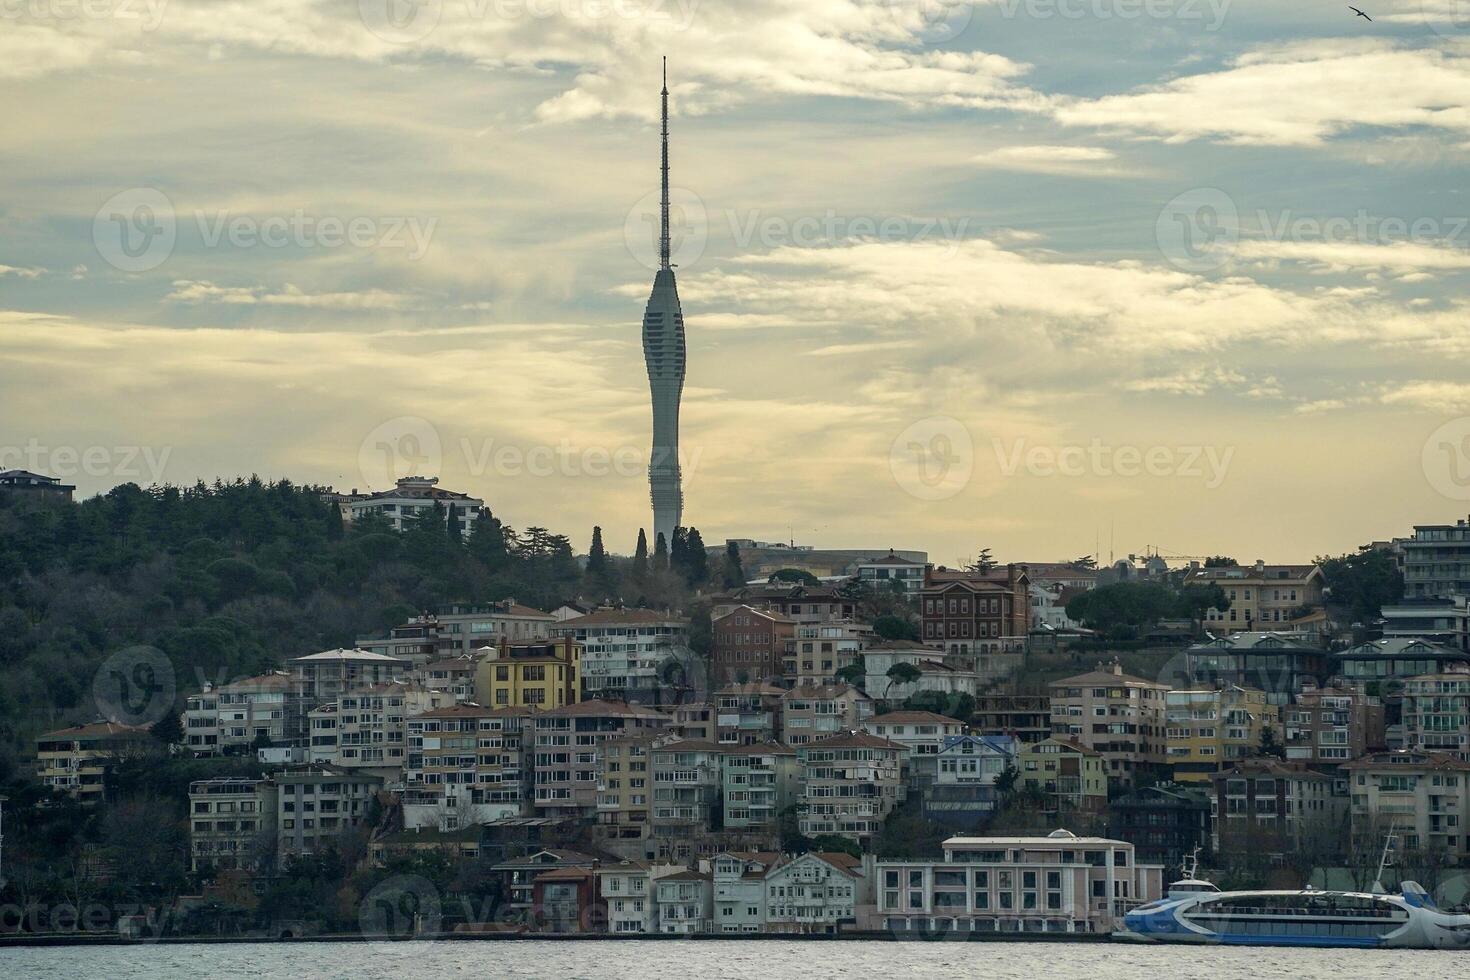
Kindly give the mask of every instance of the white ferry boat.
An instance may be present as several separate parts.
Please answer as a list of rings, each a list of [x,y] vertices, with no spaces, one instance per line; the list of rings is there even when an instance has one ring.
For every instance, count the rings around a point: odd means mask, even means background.
[[[1125,915],[1125,928],[1114,935],[1119,938],[1146,942],[1321,947],[1470,949],[1470,915],[1440,912],[1430,895],[1417,883],[1403,882],[1400,894],[1314,890],[1222,892],[1210,882],[1191,877],[1171,885],[1167,897],[1136,908]]]

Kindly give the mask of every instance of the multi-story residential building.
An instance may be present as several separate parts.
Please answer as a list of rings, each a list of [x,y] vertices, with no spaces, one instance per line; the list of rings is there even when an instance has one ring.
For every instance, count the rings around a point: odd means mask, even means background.
[[[1067,604],[1085,590],[1070,589],[1059,584],[1043,584],[1033,580],[1029,588],[1031,625],[1031,630],[1069,631],[1078,629],[1082,624],[1068,617],[1066,610]]]
[[[689,619],[646,609],[619,609],[601,608],[589,614],[554,624],[550,630],[552,636],[572,638],[582,647],[582,685],[585,697],[658,704],[660,698],[660,664],[687,651]]]
[[[739,606],[743,605],[776,613],[796,623],[809,624],[853,619],[856,612],[856,601],[830,586],[772,584],[748,586],[714,597],[711,612],[712,619],[723,617]]]
[[[723,745],[721,804],[723,808],[722,826],[727,830],[766,834],[777,834],[780,815],[794,804],[800,791],[797,755],[794,749],[774,741],[754,744]]]
[[[537,874],[532,883],[532,920],[536,931],[561,935],[597,932],[602,924],[597,889],[596,867],[560,867]]]
[[[1411,751],[1374,752],[1345,766],[1350,778],[1352,832],[1363,847],[1370,848],[1392,831],[1398,833],[1398,846],[1405,851],[1437,852],[1454,864],[1470,859],[1470,840],[1466,817],[1470,814],[1470,765],[1448,754]]]
[[[722,934],[750,934],[766,931],[767,904],[765,875],[783,859],[777,852],[723,852],[713,856],[708,862],[712,880],[712,929]]]
[[[1289,704],[1296,694],[1309,687],[1320,686],[1330,671],[1330,660],[1324,649],[1278,633],[1244,631],[1194,645],[1185,650],[1185,668],[1188,678],[1176,678],[1175,687],[1233,685],[1266,691],[1269,702],[1279,706]]]
[[[863,687],[871,696],[892,704],[898,704],[915,695],[932,693],[948,696],[975,695],[986,678],[976,668],[977,655],[955,654],[928,645],[906,640],[875,642],[863,654],[864,677]],[[897,664],[907,664],[917,670],[917,678],[905,681],[889,674]]]
[[[1453,524],[1415,525],[1413,537],[1397,541],[1401,550],[1405,598],[1441,598],[1470,595],[1470,520],[1460,519]]]
[[[1096,671],[1059,680],[1049,685],[1052,726],[1052,734],[1068,738],[1102,755],[1107,762],[1109,779],[1123,786],[1133,785],[1139,776],[1159,772],[1166,760],[1164,711],[1166,684],[1124,674],[1120,663],[1115,661],[1110,665],[1099,665]]]
[[[183,723],[187,748],[196,754],[216,754],[242,752],[250,749],[263,739],[272,744],[283,744],[290,736],[289,725],[293,702],[298,700],[291,676],[283,672],[274,672],[222,685],[215,689],[206,683],[203,692],[187,697]]]
[[[1205,628],[1217,632],[1289,630],[1310,611],[1323,605],[1324,578],[1318,565],[1269,565],[1260,560],[1249,566],[1195,567],[1186,572],[1185,585],[1220,586],[1231,606],[1226,610],[1207,609],[1204,622]]]
[[[197,873],[209,870],[256,870],[270,863],[276,849],[277,787],[273,780],[263,778],[222,777],[190,782],[189,789],[191,871]]]
[[[784,675],[795,679],[795,683],[806,685],[836,683],[839,671],[856,663],[863,652],[874,640],[873,628],[866,624],[842,620],[819,624],[801,624],[796,627],[796,643],[793,651],[787,658],[783,668]]]
[[[454,703],[448,692],[430,690],[403,682],[389,682],[343,695],[335,704],[334,718],[336,739],[330,757],[324,759],[314,748],[310,761],[328,763],[347,770],[364,770],[381,776],[388,788],[396,788],[405,765],[408,739],[407,718]],[[320,718],[314,710],[311,719],[314,728]]]
[[[651,759],[651,752],[656,740],[663,736],[655,729],[629,735],[609,738],[600,743],[597,753],[597,828],[604,849],[619,855],[631,855],[640,859],[651,856],[652,814],[654,787]]]
[[[859,859],[844,852],[810,852],[793,857],[780,859],[764,873],[765,931],[776,933],[815,934],[835,934],[845,925],[856,924],[858,908],[872,903],[872,861]]]
[[[1385,703],[1389,748],[1403,747],[1400,709],[1403,687],[1410,678],[1423,675],[1470,671],[1470,654],[1453,647],[1421,639],[1385,637],[1379,640],[1366,642],[1332,654],[1333,681],[1340,681],[1369,695],[1378,697]]]
[[[1455,672],[1422,675],[1408,679],[1405,683],[1402,702],[1403,746],[1414,751],[1450,753],[1462,761],[1470,762],[1470,672]]]
[[[719,741],[718,711],[712,702],[692,701],[668,706],[661,709],[672,718],[669,727],[671,732],[682,737],[713,741]]]
[[[898,743],[908,749],[907,760],[911,785],[918,781],[929,783],[937,773],[939,753],[957,736],[964,734],[965,725],[955,719],[927,711],[912,711],[902,710],[875,715],[861,722],[860,728],[869,733]]]
[[[616,702],[594,700],[570,704],[533,715],[531,720],[535,738],[533,762],[534,806],[538,816],[593,817],[597,813],[599,750],[603,742],[616,737],[639,734],[659,729],[667,725],[668,717],[655,709]]]
[[[960,830],[973,830],[983,826],[998,805],[999,796],[995,783],[1006,769],[1014,764],[1018,747],[1016,740],[1006,735],[961,735],[948,736],[936,759],[936,773],[931,784],[923,790],[922,805],[924,819]]]
[[[477,667],[475,689],[477,702],[492,707],[527,707],[537,710],[547,710],[575,704],[581,700],[581,647],[576,641],[566,637],[545,640],[506,642],[485,651]]]
[[[865,927],[895,932],[950,933],[1022,932],[1109,933],[1121,926],[1125,912],[1162,896],[1162,867],[1137,863],[1132,843],[1100,837],[1079,837],[1065,830],[1058,830],[1045,837],[953,837],[943,843],[944,860],[879,861],[876,866],[876,907]]]
[[[437,707],[407,719],[407,753],[404,763],[402,800],[404,823],[407,828],[431,827],[448,832],[526,813],[530,767],[527,757],[527,731],[531,712],[524,708],[488,708],[469,701]]]
[[[59,479],[21,469],[0,469],[0,492],[28,498],[67,503],[72,502],[75,485],[62,484]]]
[[[1343,686],[1304,690],[1297,696],[1295,703],[1282,709],[1286,760],[1316,767],[1336,767],[1373,749],[1386,747],[1385,713],[1382,701],[1351,686]]]
[[[655,743],[650,753],[653,783],[652,830],[660,859],[688,860],[695,852],[693,838],[705,834],[713,825],[712,816],[719,812],[719,798],[722,786],[722,747],[716,743],[687,739]]]
[[[306,708],[341,699],[344,694],[393,681],[405,680],[412,663],[406,659],[358,650],[335,649],[292,659],[289,663],[295,686],[305,700]],[[303,708],[300,731],[305,730]]]
[[[397,480],[394,489],[364,494],[353,493],[340,495],[343,518],[349,522],[355,522],[370,514],[381,515],[397,532],[410,527],[416,518],[432,512],[436,504],[444,509],[446,521],[457,521],[466,534],[484,506],[483,500],[437,487],[437,477],[408,476]]]
[[[715,682],[721,685],[759,683],[769,683],[782,677],[788,650],[794,649],[796,621],[778,612],[742,605],[712,619],[712,663]]]
[[[781,730],[784,741],[794,748],[838,732],[855,730],[874,713],[873,699],[847,683],[817,687],[795,687],[781,696]]]
[[[1039,742],[1051,736],[1051,705],[1049,695],[983,694],[977,697],[973,724],[978,731],[1011,736],[1021,742]]]
[[[915,597],[923,590],[926,562],[900,556],[891,550],[886,556],[867,560],[857,566],[857,578],[860,583],[876,591],[894,591],[909,597]]]
[[[847,732],[797,746],[802,788],[799,824],[801,834],[810,837],[836,833],[866,846],[881,829],[884,820],[905,797],[902,769],[907,751],[899,744],[862,732]]]
[[[1301,848],[1307,840],[1339,840],[1346,815],[1346,798],[1335,796],[1332,777],[1297,764],[1283,763],[1270,758],[1247,759],[1213,777],[1212,796],[1214,824],[1213,846],[1217,854],[1232,851],[1258,851],[1280,856]]]
[[[713,892],[711,875],[691,870],[682,870],[658,877],[653,883],[659,929],[660,933],[686,935],[710,931],[713,907]]]
[[[1067,738],[1053,737],[1043,741],[1019,746],[1016,756],[1019,785],[1042,795],[1046,802],[1043,812],[1065,821],[1071,814],[1099,814],[1105,809],[1108,799],[1108,780],[1106,763],[1101,754]]]
[[[55,791],[64,793],[85,804],[99,803],[105,799],[107,773],[120,761],[162,754],[163,744],[152,737],[148,729],[106,721],[98,721],[41,734],[36,740],[36,759],[37,773],[43,785]]]
[[[455,701],[464,702],[473,701],[475,697],[475,681],[478,665],[477,659],[470,655],[459,655],[430,662],[412,672],[412,681],[427,689],[449,693]]]
[[[751,744],[781,740],[782,699],[787,690],[767,683],[729,685],[714,693],[718,742],[725,745]]]
[[[1166,695],[1167,754],[1175,781],[1183,783],[1208,783],[1215,774],[1257,754],[1262,746],[1265,729],[1271,729],[1278,745],[1283,744],[1280,708],[1268,702],[1266,692],[1254,689],[1232,686],[1221,689],[1168,691]]]
[[[493,865],[491,871],[500,877],[501,893],[504,897],[506,914],[511,921],[536,910],[535,883],[540,876],[551,870],[562,868],[595,869],[600,863],[597,857],[576,851],[556,848],[543,848]]]
[[[607,912],[607,933],[615,935],[659,933],[654,883],[661,877],[684,870],[681,866],[656,864],[647,861],[633,860],[596,868],[599,891]]]
[[[278,788],[276,821],[278,854],[282,860],[292,857],[313,855],[338,846],[344,834],[364,825],[372,813],[372,805],[383,783],[379,777],[363,772],[351,772],[327,765],[307,765],[280,770],[274,778]]]
[[[1110,801],[1108,831],[1111,836],[1133,842],[1139,863],[1161,865],[1173,869],[1181,869],[1186,857],[1197,848],[1207,848],[1211,845],[1212,823],[1212,797],[1201,787],[1170,783],[1161,783],[1135,789]]]
[[[444,658],[472,656],[485,647],[495,647],[503,643],[545,639],[557,619],[552,614],[517,603],[513,597],[495,602],[446,604],[433,612],[414,617],[392,630],[387,638],[362,638],[355,641],[358,648],[410,660],[419,667]]]
[[[1027,639],[1030,619],[1029,579],[1023,566],[1008,565],[988,572],[956,572],[946,569],[928,569],[920,600],[922,616],[922,637],[925,642],[955,653],[1002,653],[1024,651]]]
[[[1463,653],[1470,652],[1470,596],[1465,595],[1421,596],[1406,598],[1396,605],[1382,607],[1381,614],[1383,621],[1382,634],[1385,639],[1421,640],[1446,646]]]
[[[1058,587],[1079,592],[1087,591],[1097,586],[1099,575],[1097,568],[1070,562],[1022,562],[1017,564],[1024,568],[1031,583],[1048,588]]]

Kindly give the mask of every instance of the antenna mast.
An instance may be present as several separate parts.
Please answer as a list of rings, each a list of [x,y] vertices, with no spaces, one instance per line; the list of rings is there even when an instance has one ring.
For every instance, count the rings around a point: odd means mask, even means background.
[[[666,55],[663,59],[663,85],[661,95],[661,179],[660,246],[660,270],[670,270],[669,199],[669,161],[668,114],[667,60]]]

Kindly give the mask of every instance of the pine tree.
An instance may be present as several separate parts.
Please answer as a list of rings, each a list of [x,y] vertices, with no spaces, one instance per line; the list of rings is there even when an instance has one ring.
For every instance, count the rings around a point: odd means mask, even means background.
[[[705,583],[709,576],[707,552],[700,532],[695,528],[689,528],[685,540],[685,578],[691,588],[697,588]]]
[[[448,540],[451,545],[458,546],[463,543],[462,534],[462,523],[457,506],[452,500],[448,505],[446,519],[446,531]]]
[[[649,571],[649,555],[646,535],[644,529],[640,528],[638,535],[633,562],[632,572],[635,580],[639,582],[646,581]]]
[[[669,557],[668,546],[664,534],[660,532],[657,536],[653,555],[652,568],[656,573],[669,570]]]
[[[470,554],[492,571],[502,569],[508,563],[507,538],[506,530],[500,521],[494,517],[489,508],[483,508],[473,523],[467,545]]]
[[[721,570],[722,581],[725,588],[738,588],[744,585],[746,579],[738,546],[734,540],[728,542]]]

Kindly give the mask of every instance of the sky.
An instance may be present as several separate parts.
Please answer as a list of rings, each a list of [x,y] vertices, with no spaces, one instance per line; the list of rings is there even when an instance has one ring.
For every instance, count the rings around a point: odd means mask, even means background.
[[[669,56],[674,254],[689,346],[682,424],[685,518],[709,543],[740,536],[832,547],[917,548],[948,564],[988,547],[999,560],[1057,560],[1097,552],[1305,561],[1470,513],[1470,0],[1370,2],[1371,22],[1325,0],[480,0],[0,0],[0,463],[60,475],[89,495],[123,482],[184,484],[240,474],[374,490],[414,471],[480,497],[511,526],[549,526],[585,550],[593,524],[624,554],[650,519],[646,472],[651,410],[638,330],[656,259],[659,57]]]

